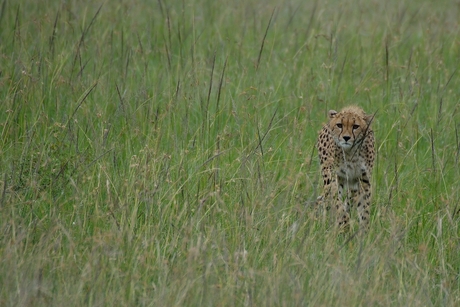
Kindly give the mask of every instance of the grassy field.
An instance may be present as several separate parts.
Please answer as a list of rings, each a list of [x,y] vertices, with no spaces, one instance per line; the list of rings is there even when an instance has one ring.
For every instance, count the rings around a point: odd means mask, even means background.
[[[460,71],[460,5],[451,1],[378,1],[356,0],[305,1],[205,0],[181,1],[62,1],[2,0],[0,18],[0,306],[458,306],[460,302],[460,198],[459,179]],[[373,178],[374,193],[369,234],[355,236],[356,223],[349,234],[337,236],[330,220],[310,204],[319,195],[319,163],[314,146],[316,137],[329,109],[338,109],[353,103],[376,115],[373,125],[378,153]]]

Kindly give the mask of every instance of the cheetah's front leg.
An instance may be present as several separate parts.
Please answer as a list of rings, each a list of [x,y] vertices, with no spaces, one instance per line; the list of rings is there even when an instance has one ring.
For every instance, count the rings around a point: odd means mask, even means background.
[[[360,181],[359,188],[357,192],[353,194],[353,201],[357,207],[359,220],[360,228],[367,232],[369,230],[370,212],[371,188],[370,182],[368,177],[363,177]]]
[[[349,207],[348,200],[344,192],[344,183],[343,179],[339,178],[338,183],[338,198],[336,201],[336,210],[338,227],[346,231],[349,227],[349,221],[350,217],[349,212]]]

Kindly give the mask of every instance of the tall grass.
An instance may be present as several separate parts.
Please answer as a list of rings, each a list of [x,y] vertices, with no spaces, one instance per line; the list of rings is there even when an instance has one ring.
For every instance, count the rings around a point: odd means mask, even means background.
[[[217,306],[455,306],[460,303],[459,202],[459,53],[459,8],[450,1],[235,1],[57,1],[1,1],[0,18],[0,184],[0,306]],[[317,132],[326,119],[326,111],[354,103],[373,113],[378,152],[373,178],[374,194],[370,232],[365,236],[355,235],[356,225],[348,235],[337,236],[329,219],[310,205],[319,193],[319,163],[314,148]]]

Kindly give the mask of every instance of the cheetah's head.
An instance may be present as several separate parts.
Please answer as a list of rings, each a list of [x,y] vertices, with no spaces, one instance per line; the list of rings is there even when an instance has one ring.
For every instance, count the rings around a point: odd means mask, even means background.
[[[328,113],[330,120],[329,125],[333,138],[337,145],[345,150],[349,150],[354,145],[360,143],[365,137],[374,115],[366,115],[360,107],[351,106],[343,109],[339,112],[331,109]]]

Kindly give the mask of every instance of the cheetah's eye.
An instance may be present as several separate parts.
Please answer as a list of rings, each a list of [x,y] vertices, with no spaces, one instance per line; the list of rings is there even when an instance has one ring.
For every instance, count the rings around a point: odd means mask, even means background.
[[[359,128],[360,126],[355,124],[354,126],[353,124],[353,130],[355,130]]]
[[[336,126],[340,129],[342,129],[342,124],[341,123],[337,123]]]

